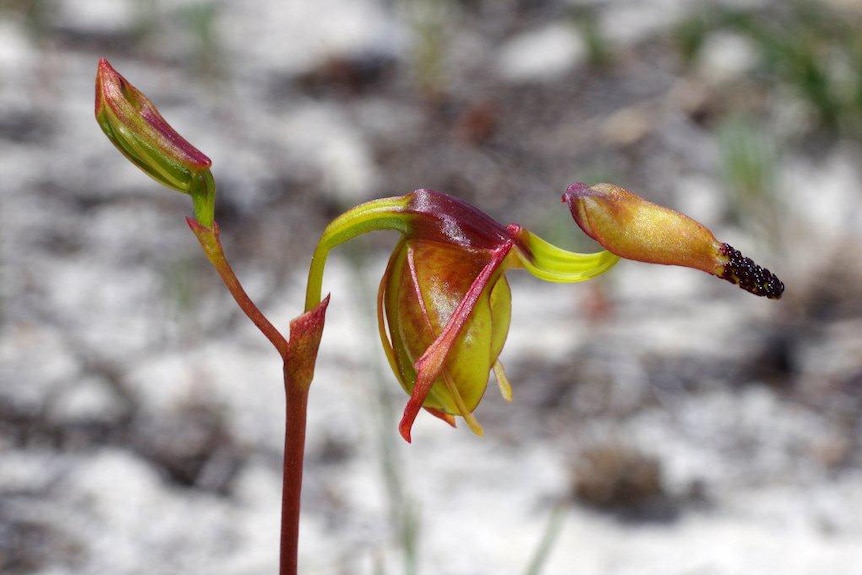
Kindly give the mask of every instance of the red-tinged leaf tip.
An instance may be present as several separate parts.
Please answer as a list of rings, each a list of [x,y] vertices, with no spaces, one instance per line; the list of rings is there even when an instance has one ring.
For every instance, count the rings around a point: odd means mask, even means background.
[[[418,409],[413,415],[408,415],[406,408],[398,427],[399,432],[402,437],[408,444],[412,443],[412,426],[418,413]]]
[[[325,316],[330,300],[329,293],[315,308],[293,319],[290,323],[290,334],[298,338],[303,346],[311,344],[316,348],[319,343],[320,338],[325,321]],[[310,351],[307,347],[302,347],[301,349],[297,348],[297,351],[305,352]]]
[[[101,58],[98,63],[97,67],[95,97],[95,114],[97,121],[102,112],[105,101],[105,97],[108,89],[104,85],[107,78],[117,74],[106,58]]]

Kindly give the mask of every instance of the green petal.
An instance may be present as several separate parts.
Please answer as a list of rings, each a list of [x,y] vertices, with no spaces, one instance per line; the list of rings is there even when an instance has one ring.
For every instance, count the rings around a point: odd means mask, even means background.
[[[546,281],[558,283],[571,283],[585,281],[593,278],[606,272],[619,261],[619,257],[607,251],[590,254],[584,254],[566,251],[553,245],[522,228],[517,234],[516,253],[519,264],[535,277]]]

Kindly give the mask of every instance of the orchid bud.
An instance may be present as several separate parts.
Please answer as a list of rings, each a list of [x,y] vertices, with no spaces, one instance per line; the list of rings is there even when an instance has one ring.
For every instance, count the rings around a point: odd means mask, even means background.
[[[472,413],[484,395],[490,372],[495,366],[508,334],[511,312],[511,293],[505,276],[498,270],[487,282],[476,284],[493,257],[486,250],[468,250],[439,242],[406,239],[401,241],[391,257],[387,270],[381,282],[378,300],[381,338],[392,368],[401,385],[415,399],[413,403],[452,423],[455,415],[463,417],[474,432],[482,432]],[[428,385],[423,398],[417,397],[415,386],[422,380],[417,373],[417,364],[440,337],[457,314],[463,313],[462,302],[468,299],[475,300],[450,346],[438,348],[440,368]],[[402,425],[402,433],[408,440],[411,420]]]
[[[563,201],[567,203],[575,220],[584,232],[609,251],[621,257],[644,262],[684,266],[698,269],[729,281],[754,294],[773,299],[781,298],[785,285],[768,270],[759,266],[726,243],[719,242],[707,228],[683,214],[647,201],[623,188],[610,184],[598,184],[591,187],[581,183],[571,184],[563,196]]]
[[[100,59],[96,79],[95,106],[96,118],[103,131],[115,146],[133,163],[161,184],[190,195],[201,178],[211,178],[208,171],[212,161],[178,134],[164,119],[149,99],[122,76],[104,59]]]

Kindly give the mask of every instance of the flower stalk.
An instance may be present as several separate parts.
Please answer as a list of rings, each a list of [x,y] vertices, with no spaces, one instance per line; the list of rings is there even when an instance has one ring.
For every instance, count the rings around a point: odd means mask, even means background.
[[[231,294],[239,307],[275,348],[283,359],[287,357],[289,349],[288,342],[284,337],[257,307],[245,291],[227,260],[220,239],[220,230],[218,224],[214,222],[211,227],[204,226],[194,219],[186,218],[187,224],[198,240],[207,258],[222,280],[225,286]]]
[[[308,393],[312,380],[329,298],[319,299],[290,324],[290,339],[285,338],[252,301],[228,262],[220,238],[220,229],[215,219],[216,185],[210,169],[211,161],[174,130],[164,119],[149,99],[115,70],[106,60],[101,59],[97,68],[95,116],[104,133],[123,155],[148,175],[163,185],[191,196],[194,218],[186,218],[187,224],[197,239],[207,258],[242,311],[270,342],[282,358],[285,395],[285,428],[279,569],[280,575],[296,575],[298,571],[299,519],[306,429]]]

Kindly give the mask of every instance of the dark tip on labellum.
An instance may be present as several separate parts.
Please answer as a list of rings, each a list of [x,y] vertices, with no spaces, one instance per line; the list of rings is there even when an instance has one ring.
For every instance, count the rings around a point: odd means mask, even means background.
[[[753,262],[750,258],[744,256],[737,250],[725,242],[720,249],[721,255],[726,257],[728,261],[724,265],[719,277],[737,285],[743,289],[753,294],[771,299],[780,299],[784,290],[784,284],[775,274]]]

